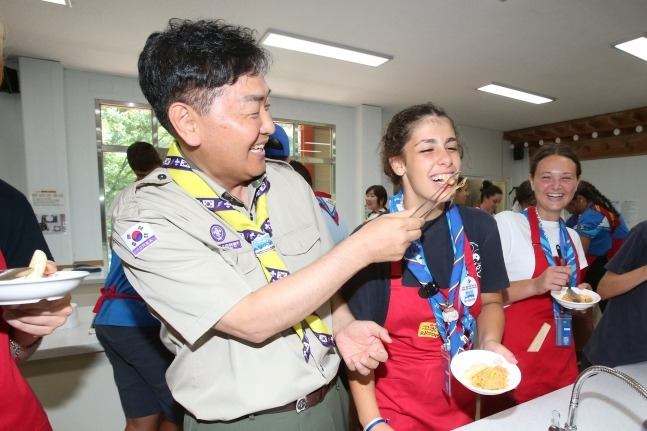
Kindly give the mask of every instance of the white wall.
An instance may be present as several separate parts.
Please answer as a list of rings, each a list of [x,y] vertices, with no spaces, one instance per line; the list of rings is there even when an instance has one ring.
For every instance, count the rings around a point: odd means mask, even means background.
[[[68,149],[66,145],[66,134],[64,104],[63,68],[59,62],[19,57],[22,116],[25,158],[28,162],[24,166],[28,196],[35,192],[46,190],[60,192],[59,205],[51,205],[43,214],[64,214],[67,222],[71,221],[69,208]],[[51,251],[58,261],[68,263],[73,262],[73,249],[71,239],[75,226],[68,223],[66,232],[54,233],[44,233]]]

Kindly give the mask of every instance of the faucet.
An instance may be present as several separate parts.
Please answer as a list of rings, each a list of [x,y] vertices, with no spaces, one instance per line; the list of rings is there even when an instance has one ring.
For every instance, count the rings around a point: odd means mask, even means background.
[[[647,401],[647,389],[640,384],[635,380],[627,375],[612,368],[604,366],[591,366],[580,373],[574,384],[569,407],[568,417],[562,429],[559,425],[559,415],[555,410],[553,413],[553,424],[549,427],[548,431],[577,431],[576,421],[577,411],[579,400],[580,391],[584,381],[590,377],[599,373],[605,373],[616,377],[624,382],[637,392]]]

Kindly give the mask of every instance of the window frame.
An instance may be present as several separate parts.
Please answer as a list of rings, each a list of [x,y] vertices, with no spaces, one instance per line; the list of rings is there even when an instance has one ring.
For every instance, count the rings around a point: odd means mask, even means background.
[[[105,199],[106,192],[105,187],[104,158],[104,152],[126,153],[128,146],[104,145],[103,140],[101,110],[103,106],[111,106],[119,108],[125,108],[149,110],[151,113],[151,144],[159,151],[161,150],[165,152],[166,148],[159,149],[159,129],[160,125],[154,111],[150,105],[145,103],[141,103],[100,99],[95,99],[95,106],[96,144],[99,179],[99,194],[103,260],[105,265],[108,266],[110,259],[110,248],[108,235],[107,216],[107,211]]]

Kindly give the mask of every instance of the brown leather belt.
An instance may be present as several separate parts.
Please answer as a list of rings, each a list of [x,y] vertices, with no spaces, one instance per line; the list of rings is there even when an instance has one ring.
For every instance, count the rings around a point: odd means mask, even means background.
[[[322,401],[328,392],[335,384],[337,379],[335,378],[328,384],[323,386],[307,395],[285,405],[260,411],[253,414],[254,415],[258,415],[278,413],[294,411],[298,413],[316,405]]]

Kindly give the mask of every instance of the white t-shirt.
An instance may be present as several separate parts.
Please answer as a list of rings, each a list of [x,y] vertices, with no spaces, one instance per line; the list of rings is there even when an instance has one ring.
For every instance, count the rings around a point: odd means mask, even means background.
[[[532,278],[535,266],[534,250],[532,244],[530,227],[528,219],[524,214],[511,211],[504,211],[495,215],[500,235],[505,264],[510,282]],[[541,225],[549,241],[553,255],[557,256],[556,247],[559,242],[559,222],[542,220]],[[579,261],[580,270],[588,266],[579,236],[573,229],[567,228],[571,239],[576,248]]]

